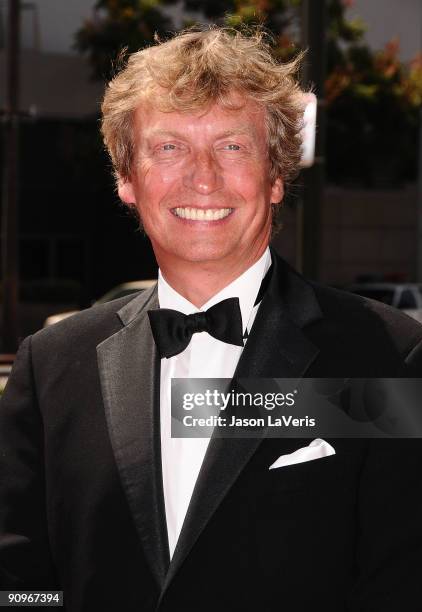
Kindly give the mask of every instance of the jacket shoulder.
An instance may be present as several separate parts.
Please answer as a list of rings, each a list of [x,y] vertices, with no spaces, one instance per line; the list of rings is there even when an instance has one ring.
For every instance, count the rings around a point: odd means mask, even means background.
[[[378,301],[327,286],[316,283],[311,283],[324,316],[335,324],[345,329],[359,341],[363,347],[369,342],[375,342],[381,346],[383,339],[394,345],[399,353],[405,357],[422,339],[422,325],[414,319],[397,309]]]
[[[143,291],[102,304],[96,305],[74,314],[59,322],[38,331],[32,337],[32,345],[34,352],[47,351],[53,354],[58,351],[62,353],[71,352],[80,352],[89,347],[95,347],[104,339],[122,328],[122,324],[118,315],[119,310],[134,300],[143,293]]]

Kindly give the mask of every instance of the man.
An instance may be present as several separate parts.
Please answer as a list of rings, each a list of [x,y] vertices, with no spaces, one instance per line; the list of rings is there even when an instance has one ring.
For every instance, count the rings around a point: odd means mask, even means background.
[[[67,611],[289,611],[321,610],[325,612],[418,610],[421,602],[422,527],[421,446],[420,440],[330,440],[330,456],[269,470],[280,458],[309,445],[307,439],[171,439],[169,385],[172,377],[288,377],[419,376],[422,370],[422,328],[409,318],[380,304],[306,282],[269,249],[273,208],[281,202],[285,183],[296,174],[299,157],[300,91],[294,79],[295,64],[276,64],[260,34],[249,37],[216,28],[201,32],[188,32],[131,56],[126,67],[109,84],[103,105],[103,134],[115,168],[119,196],[136,210],[152,244],[160,269],[158,288],[90,309],[23,341],[0,410],[1,445],[0,576],[2,589],[63,589]]]

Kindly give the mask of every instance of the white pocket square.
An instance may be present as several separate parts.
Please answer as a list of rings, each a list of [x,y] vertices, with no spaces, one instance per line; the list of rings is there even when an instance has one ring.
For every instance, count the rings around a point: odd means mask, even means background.
[[[322,439],[314,439],[308,446],[300,448],[292,453],[280,456],[269,468],[270,470],[282,467],[309,461],[335,454],[334,448],[328,443]]]

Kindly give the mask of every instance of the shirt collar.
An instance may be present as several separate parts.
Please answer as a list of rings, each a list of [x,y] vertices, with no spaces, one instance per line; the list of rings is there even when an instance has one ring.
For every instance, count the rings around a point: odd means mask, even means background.
[[[262,281],[271,264],[271,256],[269,248],[267,247],[260,259],[256,262],[241,275],[220,291],[209,300],[199,309],[182,296],[170,286],[164,278],[160,269],[158,276],[158,297],[160,308],[168,308],[180,311],[185,314],[191,314],[197,312],[206,310],[215,304],[225,299],[233,297],[238,297],[241,311],[243,327],[243,331],[245,331]]]

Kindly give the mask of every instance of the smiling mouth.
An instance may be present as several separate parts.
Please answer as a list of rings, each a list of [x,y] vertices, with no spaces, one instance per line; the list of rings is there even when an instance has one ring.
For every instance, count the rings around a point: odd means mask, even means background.
[[[217,209],[211,208],[209,209],[181,207],[176,208],[172,209],[173,214],[179,218],[191,220],[196,221],[217,221],[223,219],[232,213],[234,209],[230,208]]]

